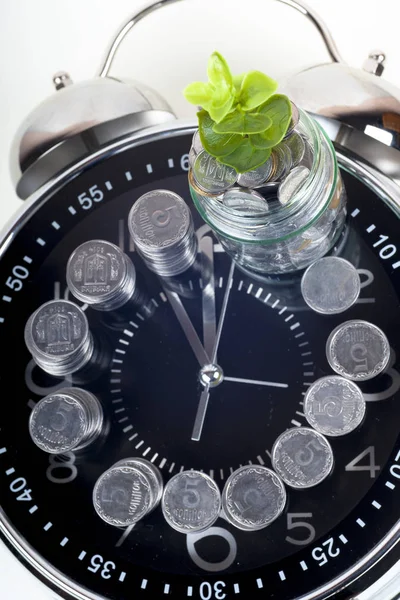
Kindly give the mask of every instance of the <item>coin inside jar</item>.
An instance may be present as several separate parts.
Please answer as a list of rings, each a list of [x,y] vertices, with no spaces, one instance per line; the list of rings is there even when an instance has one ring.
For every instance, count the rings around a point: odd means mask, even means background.
[[[257,168],[253,170],[244,173],[240,173],[238,176],[237,182],[240,186],[248,188],[254,188],[261,187],[267,181],[268,181],[274,169],[274,160],[270,157],[267,161]]]
[[[293,199],[296,194],[306,182],[309,179],[310,171],[307,167],[299,166],[292,169],[281,183],[278,189],[278,198],[281,204],[284,205],[288,204]]]
[[[181,533],[191,533],[204,531],[213,525],[219,516],[221,505],[221,495],[218,486],[210,477],[199,471],[190,470],[182,472],[176,475],[166,484],[162,499],[162,509],[164,517],[170,526]]]
[[[304,156],[306,147],[305,142],[303,138],[299,133],[293,132],[290,136],[285,139],[285,144],[289,149],[291,153],[292,159],[292,167],[296,166],[300,163]]]
[[[315,311],[322,314],[337,314],[345,311],[355,304],[359,296],[361,287],[359,274],[354,266],[348,261],[342,258],[330,256],[319,259],[307,268],[302,278],[301,285],[301,289],[303,297],[306,303]]]
[[[228,479],[223,490],[222,499],[223,514],[231,524],[244,531],[258,531],[268,526],[283,513],[286,502],[286,490],[281,480],[276,473],[266,467],[253,465],[242,467],[235,471]]]
[[[264,197],[256,191],[252,189],[239,187],[234,187],[223,194],[222,203],[234,211],[239,214],[247,214],[245,213],[253,214],[257,213],[264,214],[268,209],[268,204]]]
[[[328,477],[333,467],[334,462],[332,449],[327,439],[321,434],[309,428],[303,427],[296,427],[283,432],[275,442],[272,451],[272,463],[275,470],[285,483],[291,487],[304,489],[316,486]]]
[[[237,180],[237,172],[232,168],[217,161],[217,159],[210,155],[203,149],[197,156],[194,162],[192,170],[194,178],[199,188],[214,195],[227,190],[235,184]]]
[[[364,381],[374,378],[385,370],[390,360],[390,346],[387,338],[383,331],[374,324],[361,320],[351,320],[341,324],[334,329],[327,340],[326,351],[328,361],[332,369],[340,375],[354,381]]]
[[[353,382],[338,376],[334,375],[320,378],[309,387],[304,399],[304,413],[309,424],[320,433],[330,436],[342,436],[354,431],[363,421],[366,409],[366,403],[360,388]]]
[[[131,466],[115,465],[100,476],[95,485],[93,493],[93,501],[94,507],[98,515],[106,522],[111,525],[119,527],[127,527],[136,523],[145,516],[151,505],[151,487],[148,479],[145,474],[138,469]]]

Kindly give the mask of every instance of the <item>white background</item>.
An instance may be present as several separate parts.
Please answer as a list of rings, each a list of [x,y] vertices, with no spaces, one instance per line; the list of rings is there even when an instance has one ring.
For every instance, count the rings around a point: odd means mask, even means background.
[[[180,90],[193,79],[205,79],[206,58],[216,48],[226,56],[234,73],[258,68],[279,79],[305,67],[330,60],[320,40],[301,15],[271,0],[191,0],[162,9],[139,24],[124,44],[112,70],[113,75],[137,79],[160,91],[169,101],[179,116],[194,115],[194,110],[183,101]],[[0,4],[0,157],[0,228],[21,204],[14,192],[9,173],[8,155],[13,136],[21,122],[36,105],[53,92],[52,77],[55,72],[66,69],[76,82],[91,78],[98,70],[108,42],[121,23],[144,2],[137,0],[69,0],[65,2],[50,0],[8,0]],[[399,0],[309,0],[308,4],[315,8],[329,26],[344,59],[352,66],[360,67],[371,49],[381,48],[388,56],[385,78],[400,87]],[[7,600],[42,600],[55,597],[54,593],[46,591],[27,571],[21,568],[14,557],[0,547],[0,567],[1,597]]]

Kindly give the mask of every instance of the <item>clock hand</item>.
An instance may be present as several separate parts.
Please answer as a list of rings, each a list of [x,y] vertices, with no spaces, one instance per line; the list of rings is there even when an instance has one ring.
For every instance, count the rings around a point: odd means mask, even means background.
[[[211,357],[211,364],[215,363],[225,317],[231,288],[233,279],[234,267],[234,262],[232,261],[227,282],[217,331],[214,345]],[[206,414],[207,410],[210,392],[210,387],[207,383],[200,397],[200,398],[191,439],[195,442],[200,440]]]
[[[203,332],[204,348],[209,357],[212,355],[216,337],[216,319],[215,296],[214,254],[214,244],[213,239],[209,236],[203,236],[200,241],[200,247],[202,258],[202,262],[203,282],[208,275],[207,283],[204,287],[202,293],[202,306]]]
[[[171,292],[166,289],[163,289],[166,295],[188,341],[201,367],[210,363],[210,359],[207,354],[187,313],[179,297],[175,292]]]
[[[289,388],[288,384],[273,382],[268,381],[256,380],[241,378],[230,377],[224,376],[224,381],[236,382],[239,383],[259,385],[268,387],[285,388]]]

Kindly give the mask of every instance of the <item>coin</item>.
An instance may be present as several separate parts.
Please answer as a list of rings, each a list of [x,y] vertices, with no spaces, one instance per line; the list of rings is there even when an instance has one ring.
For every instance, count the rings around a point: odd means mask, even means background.
[[[318,485],[329,475],[333,467],[333,452],[328,440],[321,434],[309,428],[303,427],[289,429],[281,434],[275,442],[272,451],[272,460],[273,468],[287,485],[296,488],[309,488]]]
[[[326,352],[328,361],[332,369],[340,375],[354,381],[364,381],[374,378],[385,370],[390,360],[390,347],[386,336],[381,329],[371,323],[361,320],[349,320],[336,327],[331,333],[327,341]]]
[[[330,436],[341,436],[349,433],[356,429],[364,419],[366,407],[366,403],[363,395],[359,387],[353,382],[336,375],[321,378],[314,382],[309,388],[304,399],[304,413],[309,424],[320,433]]]
[[[278,199],[282,205],[286,205],[292,200],[309,178],[310,171],[307,167],[299,166],[292,169],[281,183],[278,189]]]
[[[40,400],[36,405],[32,411],[29,422],[29,428],[32,439],[37,446],[43,450],[50,453],[61,453],[73,450],[80,446],[85,437],[90,424],[88,413],[84,406],[78,399],[64,391],[47,396]]]
[[[204,149],[201,140],[199,130],[197,129],[194,134],[192,139],[192,143],[191,147],[194,151],[196,155],[200,153]]]
[[[28,348],[34,357],[38,354],[51,360],[70,355],[78,350],[85,342],[89,334],[89,329],[88,322],[84,313],[79,307],[70,301],[62,300],[52,300],[40,306],[31,316],[28,320],[25,330],[25,340]]]
[[[93,499],[94,507],[98,515],[108,524],[120,527],[126,527],[136,523],[147,513],[151,504],[151,489],[149,481],[146,475],[138,469],[130,466],[115,465],[100,476],[95,485],[93,493]]]
[[[261,187],[269,178],[272,173],[274,166],[274,161],[270,158],[264,163],[256,169],[242,173],[238,174],[237,182],[240,186],[244,187],[251,188]]]
[[[286,145],[289,149],[291,153],[292,161],[292,167],[296,166],[300,163],[304,156],[306,147],[305,142],[303,138],[299,133],[293,132],[285,140]]]
[[[169,190],[157,189],[146,193],[137,200],[130,211],[128,219],[128,225],[131,236],[136,245],[136,249],[144,260],[149,269],[164,277],[174,276],[180,274],[192,265],[197,255],[197,240],[194,230],[193,221],[189,207],[179,195]]]
[[[298,108],[293,102],[291,102],[291,106],[292,112],[291,120],[287,131],[285,137],[285,138],[289,136],[290,136],[294,129],[297,125],[300,119],[300,116]]]
[[[203,149],[196,157],[192,170],[194,178],[198,186],[203,190],[212,194],[215,194],[227,190],[236,183],[238,175],[234,169],[217,161],[217,159],[210,155]]]
[[[301,289],[303,297],[306,303],[315,311],[322,314],[337,314],[343,312],[351,307],[358,299],[360,292],[360,279],[356,268],[348,261],[339,257],[330,256],[321,258],[308,267],[303,275],[301,283]]]
[[[194,149],[193,147],[192,147],[189,152],[189,154],[188,159],[190,168],[193,169],[193,167],[197,154]]]
[[[292,165],[292,156],[291,152],[289,148],[286,144],[286,142],[282,142],[273,148],[271,157],[274,162],[274,172],[272,173],[271,180],[276,181],[283,179],[289,171]]]
[[[236,527],[245,531],[254,531],[262,529],[269,525],[282,514],[286,503],[286,490],[280,478],[271,470],[262,466],[243,466],[235,471],[228,479],[223,490],[222,501],[223,512],[228,521]]]
[[[131,466],[136,468],[143,472],[148,478],[151,488],[152,497],[151,504],[149,508],[149,512],[157,506],[161,500],[163,489],[163,481],[162,476],[158,468],[154,466],[151,462],[141,458],[126,458],[117,463],[118,466]]]
[[[191,470],[181,472],[173,477],[165,486],[162,501],[162,508],[163,514],[168,524],[179,532],[186,533],[201,532],[212,526],[218,518],[221,507],[221,495],[217,485],[209,476],[197,471]]]
[[[67,263],[66,276],[68,286],[74,296],[83,302],[87,303],[100,310],[107,310],[116,309],[123,305],[134,293],[136,276],[135,269],[131,261],[118,247],[111,243],[103,240],[90,240],[77,247],[71,255]]]
[[[223,194],[222,203],[240,215],[247,214],[253,215],[257,213],[264,214],[268,209],[268,204],[264,197],[256,191],[248,188],[234,187]]]

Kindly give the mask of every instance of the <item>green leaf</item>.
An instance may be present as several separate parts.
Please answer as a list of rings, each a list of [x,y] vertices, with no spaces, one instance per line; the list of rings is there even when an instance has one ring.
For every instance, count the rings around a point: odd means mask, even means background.
[[[276,94],[270,98],[258,109],[263,116],[268,116],[273,124],[265,131],[251,136],[251,144],[256,148],[261,149],[272,148],[281,142],[287,131],[291,120],[291,104],[287,96]]]
[[[201,141],[204,148],[208,153],[215,157],[221,157],[232,152],[234,150],[240,145],[243,139],[242,135],[232,134],[219,134],[214,132],[213,128],[214,122],[206,110],[203,110],[197,113],[199,125],[199,132]]]
[[[244,74],[237,75],[233,75],[233,83],[235,90],[236,95],[239,96],[240,94],[242,83],[243,80],[246,75],[246,73],[242,73]]]
[[[264,103],[269,98],[274,94],[277,89],[278,85],[276,81],[259,71],[251,71],[246,73],[242,81],[241,86],[239,100],[242,109],[246,111],[250,111]]]
[[[266,115],[256,112],[250,113],[239,110],[235,110],[227,115],[222,121],[214,125],[214,131],[217,133],[231,133],[250,134],[259,133],[265,131],[272,123],[271,119]]]
[[[227,63],[220,53],[214,51],[210,57],[208,62],[207,73],[209,80],[215,87],[225,84],[225,87],[233,87],[233,82],[232,75],[229,68]]]
[[[222,157],[217,157],[220,163],[233,167],[239,173],[243,173],[254,169],[262,165],[270,157],[271,151],[270,149],[262,150],[254,148],[251,144],[248,138],[244,138],[241,144],[234,151],[227,155]]]
[[[184,89],[183,93],[186,99],[191,103],[197,105],[203,106],[207,103],[211,101],[214,91],[210,84],[203,82],[195,82],[190,84]]]
[[[212,119],[217,123],[221,122],[229,113],[233,105],[235,98],[233,94],[231,89],[221,87],[220,89],[215,89],[211,101],[202,105],[209,113]]]

